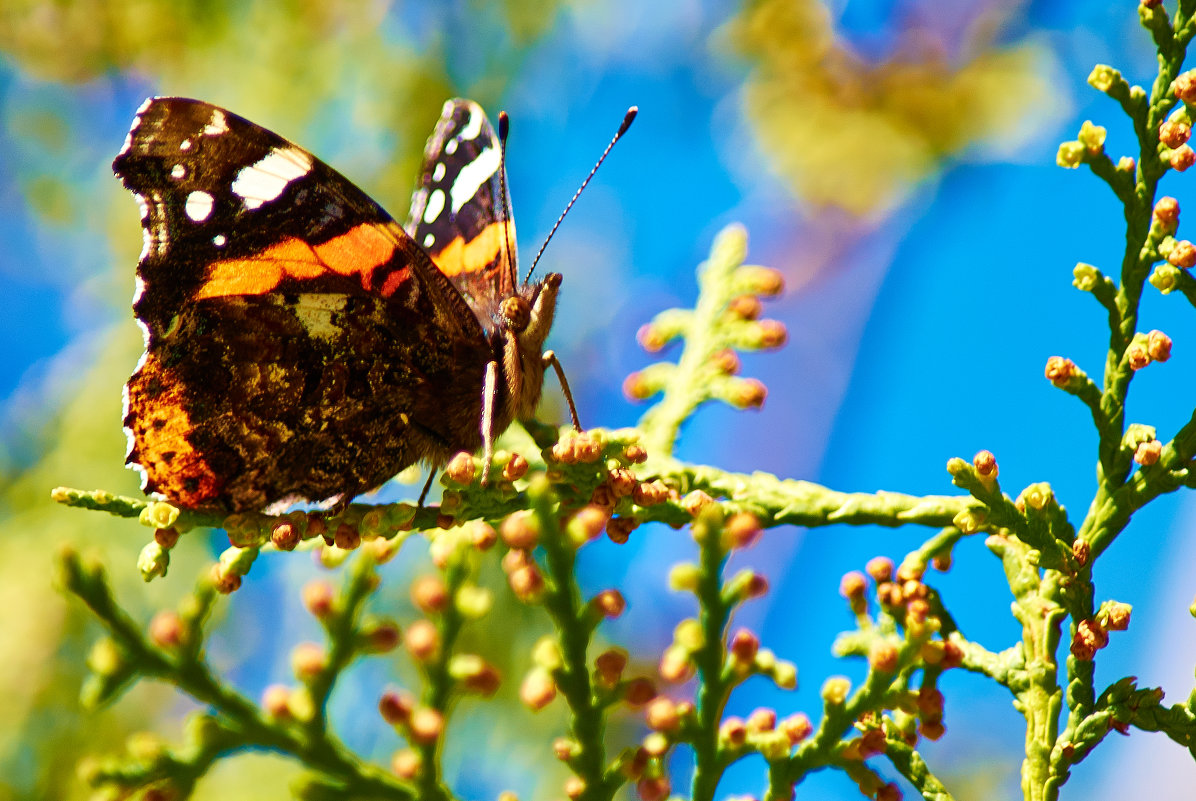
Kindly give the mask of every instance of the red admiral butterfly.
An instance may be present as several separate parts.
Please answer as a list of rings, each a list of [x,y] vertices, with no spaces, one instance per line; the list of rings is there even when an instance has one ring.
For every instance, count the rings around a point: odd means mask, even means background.
[[[492,452],[494,439],[516,418],[534,413],[551,353],[543,354],[562,277],[553,272],[533,284],[517,280],[512,217],[505,195],[504,149],[480,106],[468,100],[448,100],[425,150],[423,170],[405,230],[353,183],[295,144],[232,113],[198,100],[154,97],[141,106],[113,168],[140,203],[144,240],[133,307],[145,333],[146,351],[127,385],[124,423],[129,434],[128,464],[143,472],[143,488],[183,507],[227,511],[256,510],[297,499],[349,501],[419,460],[439,467],[457,450]],[[623,134],[635,113],[631,111],[612,144]]]

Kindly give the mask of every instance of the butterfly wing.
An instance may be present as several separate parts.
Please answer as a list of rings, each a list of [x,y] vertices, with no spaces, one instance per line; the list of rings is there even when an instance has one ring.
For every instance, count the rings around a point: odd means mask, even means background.
[[[144,471],[144,487],[187,507],[246,511],[295,497],[316,500],[368,490],[419,458],[441,461],[456,448],[477,448],[477,412],[485,363],[492,357],[479,323],[452,283],[384,210],[337,172],[283,138],[213,105],[180,98],[155,98],[144,104],[113,167],[141,204],[144,239],[134,309],[146,333],[146,355],[126,386],[126,425],[131,436],[128,462]],[[446,425],[449,409],[471,424]]]
[[[514,228],[509,203],[504,203],[502,188],[503,174],[502,151],[494,130],[481,107],[471,100],[453,99],[445,102],[440,119],[426,145],[420,183],[413,196],[411,210],[406,227],[415,241],[425,248],[440,270],[450,278],[483,320],[489,318],[493,304],[514,293],[517,277]]]

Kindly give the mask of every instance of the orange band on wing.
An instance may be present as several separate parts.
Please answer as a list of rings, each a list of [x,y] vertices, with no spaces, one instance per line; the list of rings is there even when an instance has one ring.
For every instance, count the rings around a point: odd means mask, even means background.
[[[363,289],[370,289],[373,271],[390,259],[395,251],[394,236],[381,225],[371,223],[356,226],[344,234],[315,246],[294,237],[288,237],[261,252],[245,258],[220,261],[210,266],[206,281],[196,294],[197,299],[212,297],[265,294],[273,290],[286,278],[303,279],[314,278],[328,272],[348,276],[360,274]]]
[[[456,237],[432,257],[437,266],[445,275],[452,276],[464,273],[480,272],[494,261],[507,247],[507,229],[509,229],[509,241],[513,244],[515,240],[515,231],[513,222],[496,222],[490,224],[467,244],[462,237]]]

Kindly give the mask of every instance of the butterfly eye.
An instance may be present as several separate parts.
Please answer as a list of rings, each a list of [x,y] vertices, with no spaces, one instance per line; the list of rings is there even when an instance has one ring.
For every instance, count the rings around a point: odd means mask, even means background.
[[[522,296],[512,296],[503,301],[501,308],[501,313],[507,324],[507,329],[516,334],[522,333],[527,327],[530,321],[530,304]]]

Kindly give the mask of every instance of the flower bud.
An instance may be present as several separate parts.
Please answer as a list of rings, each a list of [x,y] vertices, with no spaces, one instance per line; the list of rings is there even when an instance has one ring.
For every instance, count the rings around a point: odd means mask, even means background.
[[[608,687],[614,687],[620,680],[628,660],[627,652],[617,648],[611,648],[600,654],[595,661],[595,672],[601,683]]]
[[[649,703],[645,711],[645,716],[648,726],[655,731],[674,731],[680,724],[680,718],[677,711],[677,706],[672,700],[662,696]]]
[[[1166,255],[1166,260],[1172,265],[1184,269],[1189,269],[1196,265],[1196,245],[1187,240],[1180,240],[1175,242]]]
[[[1107,131],[1104,127],[1093,124],[1091,121],[1086,120],[1082,125],[1078,136],[1078,140],[1090,154],[1097,155],[1103,152]]]
[[[1151,363],[1151,358],[1148,350],[1145,344],[1141,342],[1133,342],[1127,349],[1126,354],[1128,363],[1131,369],[1135,371],[1143,369]]]
[[[361,543],[361,536],[359,531],[345,522],[338,526],[334,536],[334,543],[336,547],[346,551],[353,550],[359,547]]]
[[[1083,144],[1078,141],[1073,140],[1061,143],[1057,151],[1056,162],[1058,166],[1070,169],[1078,168],[1083,162],[1086,150]]]
[[[806,739],[813,731],[813,727],[807,715],[803,713],[796,713],[781,721],[778,728],[788,739],[791,745],[795,745]]]
[[[459,486],[468,486],[473,482],[476,473],[473,456],[469,453],[462,451],[455,454],[445,466],[444,471],[444,476]]]
[[[417,661],[424,662],[432,660],[438,654],[440,643],[440,635],[433,623],[425,619],[415,621],[408,626],[405,638],[405,643],[408,650]]]
[[[768,708],[761,707],[753,711],[748,717],[745,724],[750,734],[771,731],[775,730],[777,723],[777,716],[775,710]]]
[[[1093,69],[1087,79],[1088,83],[1099,91],[1106,93],[1110,91],[1117,83],[1122,81],[1122,77],[1119,71],[1107,65],[1097,64]]]
[[[391,725],[405,724],[409,718],[415,706],[415,700],[410,694],[402,691],[388,690],[379,698],[379,711],[384,720]]]
[[[419,753],[409,748],[405,748],[396,751],[391,760],[391,770],[402,779],[413,780],[418,777],[422,764],[422,759]]]
[[[1054,385],[1058,387],[1063,387],[1067,385],[1077,370],[1075,363],[1068,359],[1058,356],[1053,356],[1048,359],[1045,370],[1045,377]]]
[[[527,564],[513,570],[508,576],[508,582],[512,590],[518,599],[526,603],[534,603],[538,601],[545,588],[545,582],[542,574],[536,564]]]
[[[840,706],[844,704],[851,689],[851,683],[847,678],[835,676],[827,679],[824,683],[821,690],[821,697],[827,705],[834,706]]]
[[[289,700],[291,691],[287,686],[280,684],[272,684],[265,688],[262,696],[261,707],[268,717],[275,719],[284,719],[290,716]]]
[[[725,522],[722,533],[722,542],[727,549],[741,549],[749,547],[757,541],[762,530],[760,522],[755,515],[745,512],[737,512],[729,517]]]
[[[701,571],[698,565],[693,563],[684,562],[673,565],[668,575],[668,584],[670,589],[674,591],[684,591],[693,592],[697,590],[701,576]]]
[[[1171,86],[1172,93],[1178,98],[1186,103],[1196,102],[1196,71],[1190,71],[1179,74],[1174,80]]]
[[[638,677],[628,680],[623,686],[623,699],[629,706],[638,707],[646,704],[657,696],[656,684],[646,677]]]
[[[520,699],[531,711],[537,711],[545,707],[556,697],[557,691],[556,685],[550,674],[542,668],[537,667],[528,672],[521,685],[520,692]]]
[[[527,473],[530,467],[529,463],[524,457],[519,454],[512,454],[510,458],[503,468],[503,478],[508,481],[514,481],[523,478]]]
[[[1161,331],[1153,330],[1149,332],[1147,339],[1147,349],[1150,356],[1154,361],[1165,362],[1170,358],[1172,346],[1172,342],[1171,338]]]
[[[334,603],[334,590],[330,583],[324,580],[313,580],[304,585],[302,592],[302,599],[304,607],[318,620],[325,620],[331,615]]]
[[[687,650],[673,644],[664,651],[659,666],[659,673],[664,680],[671,683],[679,683],[687,680],[694,675],[695,667]]]
[[[605,617],[611,619],[621,616],[626,608],[626,602],[620,591],[613,589],[609,589],[600,592],[591,600],[592,606]]]
[[[730,656],[737,661],[748,663],[753,662],[759,650],[760,644],[759,638],[754,633],[747,629],[741,628],[732,636],[729,647]]]
[[[301,681],[308,682],[318,677],[327,666],[327,656],[323,647],[313,642],[304,642],[293,648],[291,656],[292,668],[295,675]]]
[[[691,516],[696,517],[703,508],[714,501],[710,495],[701,490],[693,490],[682,498],[681,504]]]
[[[1136,463],[1143,466],[1149,466],[1155,464],[1161,456],[1163,444],[1157,440],[1153,440],[1140,443],[1135,450],[1133,458]]]
[[[1129,626],[1132,608],[1129,604],[1114,601],[1110,601],[1103,605],[1097,617],[1103,621],[1105,630],[1118,631],[1125,631]]]
[[[417,577],[413,582],[410,589],[411,598],[416,607],[426,614],[442,612],[449,606],[449,596],[448,589],[439,575],[428,574]]]
[[[611,519],[607,524],[606,529],[607,534],[610,540],[617,544],[623,544],[627,542],[632,531],[639,525],[639,521],[635,517],[620,516]]]
[[[667,798],[671,790],[671,786],[667,777],[661,776],[654,777],[646,777],[639,780],[636,785],[636,789],[642,801],[662,801]]]
[[[519,510],[507,516],[500,525],[499,533],[505,544],[510,548],[525,549],[534,548],[538,541],[540,532],[539,521],[533,510]]]
[[[1171,168],[1179,172],[1184,172],[1196,162],[1196,153],[1189,144],[1184,144],[1170,151],[1167,160]]]
[[[151,620],[148,631],[150,638],[157,646],[168,649],[176,648],[183,641],[184,629],[182,621],[178,613],[171,610],[165,610],[157,613]]]
[[[429,744],[434,742],[439,738],[444,726],[443,716],[438,710],[424,706],[418,706],[412,712],[408,721],[408,727],[413,739],[422,744]]]
[[[873,670],[884,673],[892,673],[896,671],[899,665],[899,651],[895,644],[886,639],[875,639],[870,647],[868,657],[869,665]]]
[[[384,620],[366,626],[362,628],[360,645],[363,652],[370,654],[377,654],[386,653],[397,647],[402,638],[401,632],[397,624],[392,621]]]
[[[164,549],[168,550],[174,547],[177,543],[180,535],[177,529],[173,527],[159,528],[155,530],[154,537],[155,542]]]
[[[873,558],[866,564],[865,569],[867,573],[875,582],[879,583],[888,581],[893,577],[894,565],[892,560],[887,557],[878,556]]]
[[[1177,148],[1186,143],[1190,137],[1191,133],[1191,129],[1190,125],[1180,122],[1166,121],[1159,126],[1159,141],[1167,147],[1173,149]]]

